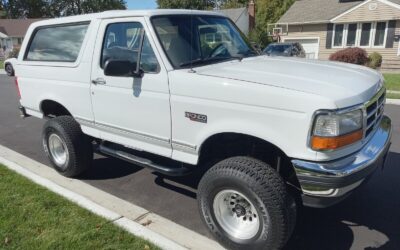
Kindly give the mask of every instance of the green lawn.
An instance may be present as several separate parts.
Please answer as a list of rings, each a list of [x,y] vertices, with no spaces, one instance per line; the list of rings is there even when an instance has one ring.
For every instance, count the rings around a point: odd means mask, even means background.
[[[391,74],[387,73],[389,74],[384,74],[385,80],[385,84],[388,90],[400,91],[400,74]]]
[[[63,198],[37,185],[0,165],[0,249],[69,249],[73,250],[78,249],[135,249],[139,250],[159,249],[142,239],[135,237],[104,219],[99,217]]]
[[[0,60],[0,69],[4,69],[4,61],[2,60]]]

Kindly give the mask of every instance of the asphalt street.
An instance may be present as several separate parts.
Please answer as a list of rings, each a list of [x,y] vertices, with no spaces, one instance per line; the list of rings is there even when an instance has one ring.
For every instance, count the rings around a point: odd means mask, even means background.
[[[400,249],[400,106],[386,105],[386,114],[392,118],[394,131],[393,136],[393,144],[384,170],[378,170],[366,185],[362,186],[356,193],[342,203],[327,209],[319,209],[303,208],[294,234],[286,249]],[[197,207],[196,196],[196,191],[193,187],[190,175],[183,178],[167,179],[148,170],[129,164],[119,160],[102,157],[96,157],[93,168],[82,179],[89,184],[142,207],[206,236],[210,236],[201,222]],[[35,118],[20,119],[18,111],[18,100],[13,78],[0,74],[0,144],[42,163],[49,165],[42,151],[41,142],[41,132],[43,121]]]

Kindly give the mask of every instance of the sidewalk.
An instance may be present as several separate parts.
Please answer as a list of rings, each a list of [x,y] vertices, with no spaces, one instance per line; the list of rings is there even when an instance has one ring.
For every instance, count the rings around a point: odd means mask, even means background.
[[[0,145],[0,163],[40,185],[62,196],[84,208],[89,210],[94,213],[107,219],[111,222],[125,229],[129,232],[150,241],[164,249],[191,249],[195,250],[210,249],[224,249],[216,242],[210,239],[149,211],[96,188],[80,180],[66,178],[60,175],[53,169]]]

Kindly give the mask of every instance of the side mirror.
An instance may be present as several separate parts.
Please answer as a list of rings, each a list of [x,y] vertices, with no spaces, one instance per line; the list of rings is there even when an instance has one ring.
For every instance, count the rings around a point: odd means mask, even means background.
[[[144,72],[140,67],[137,71],[136,63],[126,60],[115,60],[109,59],[111,60],[107,60],[104,66],[104,74],[107,76],[112,76],[129,77],[142,78],[144,74]]]
[[[129,76],[137,78],[142,78],[144,74],[144,72],[140,67],[141,61],[141,57],[143,46],[145,34],[144,30],[142,29],[140,36],[140,40],[139,49],[137,53],[137,62],[132,62],[128,60],[119,60],[111,59],[106,61],[104,67],[104,74],[107,76],[125,76],[129,77]]]
[[[132,72],[133,72],[136,66],[131,62],[127,60],[108,60],[105,62],[104,69],[104,74],[107,76],[132,76]]]

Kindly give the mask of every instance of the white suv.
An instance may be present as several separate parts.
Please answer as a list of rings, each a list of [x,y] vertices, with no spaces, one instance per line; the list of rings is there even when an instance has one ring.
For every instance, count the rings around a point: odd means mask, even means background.
[[[277,249],[283,247],[291,234],[296,221],[296,207],[301,205],[325,207],[344,199],[377,168],[382,166],[390,145],[391,121],[384,115],[385,91],[381,74],[366,68],[347,64],[259,55],[251,46],[229,19],[219,13],[181,10],[156,10],[152,11],[115,11],[41,21],[33,24],[28,31],[15,66],[20,94],[22,115],[49,119],[43,128],[43,146],[55,169],[67,177],[78,176],[91,166],[94,151],[152,169],[166,175],[185,175],[189,178],[195,178],[190,174],[196,170],[203,173],[198,188],[198,202],[201,215],[206,225],[219,241],[227,247],[235,249]]]

